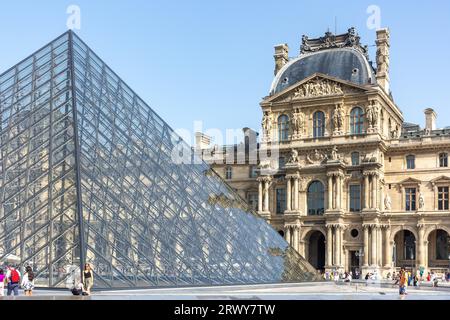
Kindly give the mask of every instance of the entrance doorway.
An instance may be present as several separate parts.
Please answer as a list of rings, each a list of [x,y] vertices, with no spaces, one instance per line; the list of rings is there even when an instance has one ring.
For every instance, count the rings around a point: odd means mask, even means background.
[[[311,235],[309,239],[309,248],[308,252],[309,252],[308,260],[311,264],[313,266],[318,270],[324,270],[325,264],[325,238],[323,234],[318,231],[314,231]]]
[[[358,279],[360,276],[360,262],[359,251],[349,251],[350,258],[350,270],[354,277],[357,273],[359,275]]]

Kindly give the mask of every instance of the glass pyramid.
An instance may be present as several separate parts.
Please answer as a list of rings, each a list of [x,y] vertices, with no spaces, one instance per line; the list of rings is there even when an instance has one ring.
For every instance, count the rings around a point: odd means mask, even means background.
[[[36,272],[36,285],[43,287],[67,287],[80,275],[80,267],[90,262],[94,269],[94,288],[109,288],[266,283],[317,280],[316,271],[261,218],[249,210],[244,201],[203,162],[195,164],[178,164],[172,161],[172,151],[181,144],[185,150],[191,150],[172,129],[72,32],[68,31],[29,57],[0,75],[0,122],[1,140],[0,169],[0,264],[15,263],[23,267],[30,264]]]

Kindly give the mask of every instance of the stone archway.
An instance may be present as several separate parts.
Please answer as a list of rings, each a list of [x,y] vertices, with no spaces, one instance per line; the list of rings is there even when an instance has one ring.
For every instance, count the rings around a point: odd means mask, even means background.
[[[311,265],[318,270],[325,270],[325,254],[326,249],[325,242],[325,237],[323,233],[319,231],[312,231],[309,236],[308,245],[308,253],[307,258]]]
[[[396,232],[393,237],[394,241],[393,250],[393,259],[396,267],[404,267],[408,269],[415,269],[416,265],[417,258],[416,241],[417,237],[413,232],[407,229],[403,229]]]
[[[440,228],[430,231],[427,238],[428,246],[428,267],[432,269],[440,269],[445,271],[446,269],[450,268],[450,235],[448,231]]]

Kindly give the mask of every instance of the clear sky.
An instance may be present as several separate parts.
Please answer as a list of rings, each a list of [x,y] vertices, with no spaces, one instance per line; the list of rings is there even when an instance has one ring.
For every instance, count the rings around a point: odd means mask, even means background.
[[[335,1],[316,0],[312,1],[247,1],[241,0],[211,1],[152,1],[60,0],[20,1],[0,0],[0,73],[67,30],[66,22],[69,16],[66,11],[70,4],[78,5],[81,10],[81,30],[74,30],[86,43],[174,128],[193,130],[193,121],[203,121],[203,128],[234,129],[245,127],[259,129],[261,118],[259,103],[268,93],[273,76],[273,45],[288,42],[291,57],[298,54],[302,33],[312,37],[321,36],[329,28],[334,32],[336,16],[338,33],[345,33],[350,26],[356,26],[364,44],[374,45],[375,31],[368,28],[368,7],[373,4],[380,8],[382,27],[389,27],[391,31],[391,85],[395,101],[403,112],[406,121],[424,124],[423,109],[433,107],[438,114],[438,127],[450,126],[450,0],[407,1],[361,0]],[[370,57],[375,60],[373,46]]]

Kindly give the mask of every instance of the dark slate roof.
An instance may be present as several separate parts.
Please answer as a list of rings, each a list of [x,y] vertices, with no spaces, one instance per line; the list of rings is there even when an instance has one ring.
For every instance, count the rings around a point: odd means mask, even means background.
[[[358,50],[351,48],[332,48],[334,49],[325,50],[312,53],[303,54],[289,62],[282,68],[274,80],[270,93],[272,95],[280,92],[286,88],[295,84],[316,73],[320,73],[324,74],[360,85],[376,84],[375,73],[371,65],[367,60],[363,53]]]

